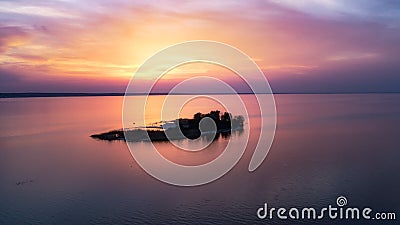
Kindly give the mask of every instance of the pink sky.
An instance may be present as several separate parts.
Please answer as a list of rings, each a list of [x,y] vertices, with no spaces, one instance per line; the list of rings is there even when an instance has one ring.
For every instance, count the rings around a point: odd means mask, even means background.
[[[146,1],[82,1],[72,0],[35,2],[24,0],[0,1],[0,92],[123,92],[134,71],[149,57],[157,51],[170,45],[189,40],[213,40],[233,45],[252,57],[264,72],[275,92],[387,92],[400,91],[400,48],[398,43],[400,39],[400,4],[395,2],[374,0],[358,1],[330,0],[288,1]],[[175,70],[165,79],[161,81],[162,91],[167,90],[173,81],[200,74],[207,75],[222,74],[223,78],[233,83],[237,82],[227,70],[206,65],[195,65],[179,70]],[[239,91],[247,91],[236,83]]]

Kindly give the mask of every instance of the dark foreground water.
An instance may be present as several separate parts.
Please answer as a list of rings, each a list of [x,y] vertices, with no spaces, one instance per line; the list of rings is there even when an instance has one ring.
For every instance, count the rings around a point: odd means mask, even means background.
[[[321,220],[281,220],[277,218],[260,220],[256,214],[257,209],[267,202],[269,207],[313,207],[320,209],[329,205],[336,206],[337,196],[346,196],[347,206],[363,208],[370,207],[374,212],[394,212],[400,217],[400,152],[400,94],[355,94],[347,95],[337,94],[333,95],[275,95],[278,115],[276,136],[272,147],[265,161],[255,172],[249,173],[247,169],[255,141],[250,139],[249,148],[236,167],[221,179],[203,186],[186,188],[167,185],[147,175],[134,161],[125,143],[121,141],[111,142],[90,139],[91,134],[121,127],[121,109],[122,97],[25,98],[17,99],[0,99],[0,224],[204,224],[282,224],[286,223],[301,224],[350,224],[395,224],[399,221],[355,220],[331,220],[327,217]],[[223,149],[228,139],[220,138],[202,153],[180,153],[167,143],[156,143],[157,148],[167,157],[182,164],[197,164],[215,158]],[[196,104],[191,111],[209,110],[209,105]],[[246,135],[231,135],[233,141],[241,141]],[[150,143],[136,143],[136,148],[148,148]],[[258,121],[257,116],[250,116],[250,121]],[[151,96],[156,100],[163,96]]]

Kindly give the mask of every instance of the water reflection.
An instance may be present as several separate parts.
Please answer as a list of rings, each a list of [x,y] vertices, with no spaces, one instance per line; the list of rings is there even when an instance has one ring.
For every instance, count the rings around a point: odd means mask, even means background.
[[[285,207],[298,206],[308,206],[323,207],[334,202],[339,195],[347,196],[350,206],[369,206],[382,211],[400,211],[396,197],[400,188],[399,174],[392,172],[400,170],[399,162],[400,94],[368,94],[363,95],[276,95],[278,127],[273,145],[264,163],[253,173],[247,173],[248,165],[260,127],[255,126],[260,118],[255,111],[250,112],[246,123],[255,125],[243,130],[220,136],[202,151],[194,152],[182,151],[169,142],[155,143],[139,142],[131,144],[138,149],[147,149],[153,143],[159,152],[172,161],[185,165],[193,165],[206,163],[219,156],[229,140],[235,143],[243,142],[243,137],[250,133],[250,139],[244,156],[235,168],[222,178],[210,184],[198,187],[186,188],[167,185],[149,176],[134,162],[124,141],[110,142],[98,141],[90,138],[90,134],[121,128],[121,97],[0,99],[0,224],[165,224],[200,223],[235,224],[279,223],[279,221],[259,221],[255,211],[266,202],[272,205]],[[187,117],[198,111],[208,111],[210,106],[198,104],[194,110],[187,109]],[[252,96],[241,96],[248,99],[247,108],[256,108],[256,102],[251,100]],[[152,96],[154,102],[159,102],[164,96]],[[147,119],[157,121],[155,111]],[[176,140],[182,145],[189,145],[188,140]],[[334,221],[340,224],[349,221]],[[308,224],[315,221],[304,221]],[[330,221],[319,221],[323,224]]]

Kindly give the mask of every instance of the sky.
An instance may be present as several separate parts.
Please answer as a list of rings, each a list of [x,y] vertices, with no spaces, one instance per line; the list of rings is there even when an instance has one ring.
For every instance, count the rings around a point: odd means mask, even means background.
[[[0,92],[124,92],[129,80],[140,65],[148,58],[161,49],[180,42],[192,40],[210,40],[222,42],[240,49],[252,58],[265,74],[274,92],[294,93],[321,92],[400,92],[400,1],[392,0],[301,0],[297,1],[281,0],[261,1],[257,0],[241,1],[148,1],[121,0],[111,1],[60,0],[56,1],[0,0]],[[160,81],[160,91],[168,91],[174,82],[193,76],[217,74],[235,86],[238,91],[246,91],[232,74],[224,68],[200,64],[175,69]]]

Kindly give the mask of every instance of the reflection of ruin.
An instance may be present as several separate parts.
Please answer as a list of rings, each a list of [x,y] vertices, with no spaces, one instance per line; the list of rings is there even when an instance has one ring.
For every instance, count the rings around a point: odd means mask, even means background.
[[[194,114],[192,119],[181,118],[174,120],[161,122],[150,126],[142,127],[130,130],[116,130],[104,133],[91,135],[92,138],[104,140],[150,141],[164,141],[185,139],[187,138],[192,139],[196,139],[200,137],[217,139],[218,137],[227,138],[231,135],[231,132],[238,132],[239,136],[243,131],[243,127],[244,119],[241,115],[233,117],[230,113],[226,112],[221,115],[220,111],[216,110],[206,114],[198,113]],[[208,124],[204,125],[200,122],[205,118],[211,118],[214,124]],[[201,128],[202,132],[200,130],[200,124]]]

